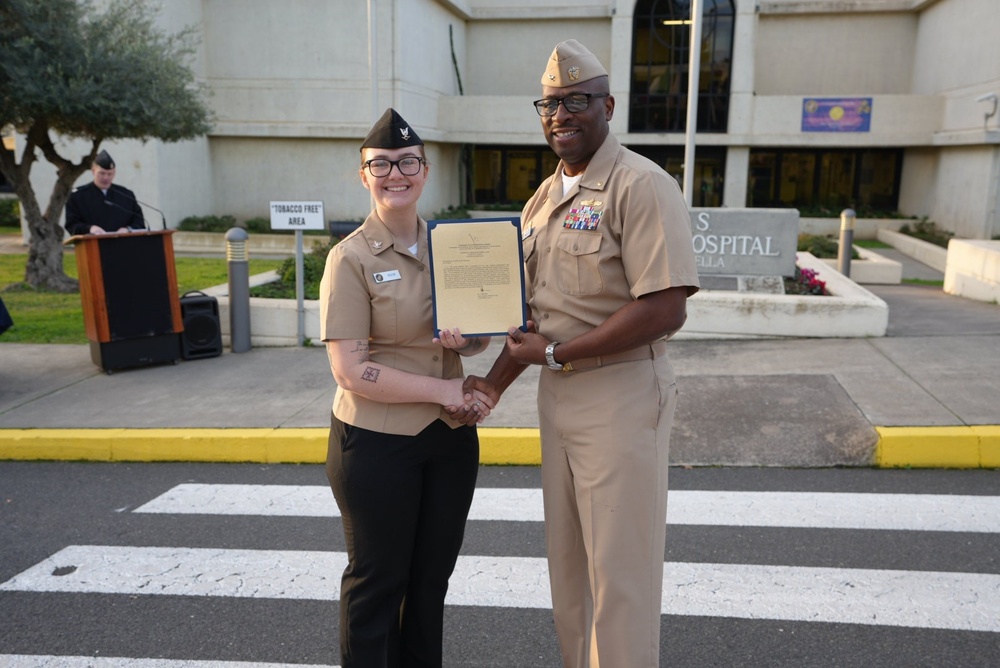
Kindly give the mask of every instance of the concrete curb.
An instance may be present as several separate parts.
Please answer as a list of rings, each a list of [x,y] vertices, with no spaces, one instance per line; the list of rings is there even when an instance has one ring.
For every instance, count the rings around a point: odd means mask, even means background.
[[[947,249],[900,232],[886,229],[879,229],[877,233],[877,239],[889,245],[910,257],[944,274],[946,270],[948,253]]]
[[[185,461],[192,462],[325,463],[328,430],[324,428],[283,428],[279,429],[0,429],[0,460],[33,460],[139,462]],[[1000,426],[959,426],[955,427],[875,427],[879,435],[873,465],[878,468],[1000,468]],[[480,428],[480,460],[483,465],[539,465],[541,458],[539,430],[530,428]]]
[[[879,437],[875,455],[875,466],[882,468],[1000,468],[1000,426],[976,426],[934,427],[876,427]]]
[[[0,429],[0,460],[41,460],[131,462],[184,461],[193,462],[322,463],[326,461],[328,428],[237,429],[119,429]],[[480,428],[480,460],[483,465],[540,465],[540,442],[538,429],[525,428]]]

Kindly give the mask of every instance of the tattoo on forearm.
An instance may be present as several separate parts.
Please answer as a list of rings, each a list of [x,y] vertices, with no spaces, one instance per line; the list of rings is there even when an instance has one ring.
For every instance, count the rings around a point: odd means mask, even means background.
[[[369,359],[369,341],[359,340],[355,342],[355,346],[353,350],[351,350],[349,354],[354,355],[355,359],[359,364],[364,362]]]
[[[368,381],[376,384],[380,371],[380,370],[374,367],[368,366],[364,371],[362,375],[362,380]]]

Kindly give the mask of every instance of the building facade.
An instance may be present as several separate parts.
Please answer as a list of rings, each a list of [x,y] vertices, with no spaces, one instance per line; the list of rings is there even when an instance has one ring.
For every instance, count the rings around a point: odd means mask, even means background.
[[[359,146],[372,122],[388,105],[398,109],[426,142],[432,173],[422,201],[427,218],[449,206],[515,204],[526,199],[557,162],[543,141],[532,100],[539,97],[543,64],[557,42],[574,37],[585,44],[607,65],[617,106],[611,128],[626,145],[654,159],[682,182],[686,118],[690,0],[537,0],[531,3],[489,0],[172,0],[163,3],[159,21],[170,32],[191,24],[202,34],[194,71],[208,86],[217,121],[208,137],[176,144],[122,142],[104,144],[118,162],[118,180],[165,214],[170,227],[188,215],[227,214],[243,219],[268,215],[269,200],[322,200],[329,220],[362,219],[371,205],[358,179]],[[849,207],[876,215],[887,212],[928,218],[962,238],[990,238],[1000,234],[1000,115],[990,115],[1000,90],[1000,43],[989,26],[1000,26],[998,0],[701,0],[703,12],[693,202],[697,206],[798,208],[805,216]],[[40,161],[35,168],[36,192],[46,193],[54,177]]]

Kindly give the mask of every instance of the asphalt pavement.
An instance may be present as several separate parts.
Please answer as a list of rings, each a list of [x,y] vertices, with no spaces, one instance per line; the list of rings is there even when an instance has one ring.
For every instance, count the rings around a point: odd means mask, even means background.
[[[886,337],[865,339],[693,340],[680,335],[669,343],[668,353],[678,375],[680,398],[672,436],[671,463],[696,466],[847,466],[1000,468],[1000,306],[947,295],[939,287],[905,284],[893,286],[865,286],[889,304],[889,325]],[[228,461],[317,462],[325,459],[325,438],[334,386],[323,347],[260,348],[203,359],[105,373],[92,362],[88,345],[32,345],[3,342],[0,335],[0,459],[40,459],[122,461]],[[535,366],[516,381],[481,428],[483,463],[536,464],[539,458],[535,385],[538,373],[549,372]],[[466,373],[485,374],[500,348],[496,341],[484,354],[465,360]],[[934,278],[941,275],[904,257],[904,277]]]
[[[0,666],[11,668],[334,668],[340,664],[338,647],[340,576],[347,562],[343,525],[321,465],[13,462],[0,462]],[[878,470],[867,468],[680,467],[671,469],[660,629],[663,668],[996,668],[1000,654],[1000,499],[994,470]],[[561,665],[549,595],[539,467],[483,466],[480,471],[457,569],[450,581],[444,616],[444,665],[453,668],[551,668]]]

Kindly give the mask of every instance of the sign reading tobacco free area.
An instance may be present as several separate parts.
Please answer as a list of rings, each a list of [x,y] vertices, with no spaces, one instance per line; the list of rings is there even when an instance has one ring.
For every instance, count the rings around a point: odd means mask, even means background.
[[[270,221],[272,230],[323,230],[326,226],[324,218],[322,201],[306,201],[302,202],[288,201],[271,201],[270,206]]]

